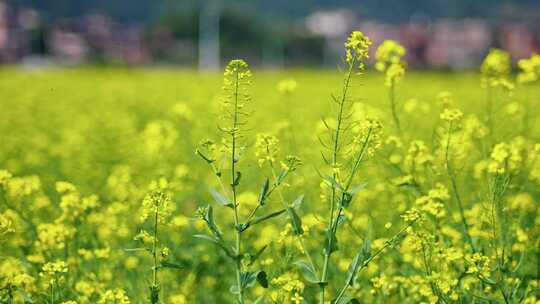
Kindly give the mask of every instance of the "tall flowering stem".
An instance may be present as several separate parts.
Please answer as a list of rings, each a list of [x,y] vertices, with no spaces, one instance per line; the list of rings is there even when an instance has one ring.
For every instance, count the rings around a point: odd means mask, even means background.
[[[497,92],[501,90],[511,91],[514,87],[514,84],[508,80],[508,76],[511,70],[511,61],[509,53],[499,49],[491,49],[481,65],[481,86],[486,89],[486,116],[485,120],[490,132],[490,136],[493,136],[495,105],[496,107],[497,96]]]
[[[453,109],[445,108],[439,117],[443,120],[447,122],[447,134],[445,146],[445,158],[444,156],[446,170],[448,175],[451,182],[452,190],[456,199],[458,206],[463,227],[463,232],[467,241],[473,252],[475,252],[475,247],[472,240],[471,236],[469,232],[469,226],[465,216],[465,212],[462,200],[457,185],[456,174],[451,163],[450,154],[451,140],[454,129],[455,124],[463,117],[463,113],[457,109]]]
[[[368,56],[368,49],[371,44],[370,39],[361,32],[353,32],[349,37],[345,43],[346,55],[346,61],[348,68],[345,78],[341,94],[339,97],[334,99],[338,105],[338,110],[336,120],[336,126],[333,132],[332,141],[332,154],[329,164],[332,169],[332,180],[336,182],[339,178],[338,173],[340,149],[342,145],[342,136],[345,129],[345,121],[350,115],[348,107],[348,95],[352,76],[356,73],[365,70],[364,61]],[[327,236],[327,240],[325,245],[323,266],[319,284],[321,289],[319,297],[319,302],[323,304],[325,300],[325,291],[327,283],[330,258],[335,246],[335,235],[338,224],[338,220],[341,215],[344,205],[338,206],[338,188],[332,182],[330,202],[330,211],[328,219]],[[366,142],[370,139],[368,135]],[[363,151],[359,154],[363,156]],[[347,195],[344,190],[343,195]]]
[[[248,97],[240,91],[243,84],[249,84],[249,78],[252,77],[247,64],[242,60],[233,60],[228,65],[225,71],[225,88],[232,87],[232,91],[229,99],[225,100],[225,105],[229,104],[229,109],[231,109],[229,113],[232,119],[230,128],[224,128],[223,130],[230,135],[230,168],[232,199],[233,218],[236,234],[235,248],[236,260],[235,264],[236,268],[236,278],[238,289],[238,300],[240,304],[244,303],[243,294],[244,293],[241,279],[242,235],[238,213],[237,192],[237,179],[239,179],[239,173],[236,169],[236,164],[238,161],[238,149],[240,134],[240,127],[243,123],[241,118],[243,105],[242,100]]]
[[[400,121],[397,112],[397,108],[395,95],[396,86],[402,79],[405,73],[406,62],[402,59],[406,54],[405,48],[395,41],[391,40],[385,40],[378,48],[375,55],[376,59],[376,63],[375,67],[377,70],[385,73],[385,84],[389,89],[389,96],[391,112],[395,126],[400,134],[402,131]]]
[[[143,230],[135,238],[135,240],[141,241],[143,245],[150,242],[150,248],[146,249],[150,252],[153,261],[152,272],[152,276],[150,288],[150,303],[154,304],[159,302],[159,296],[161,288],[158,275],[159,269],[163,267],[162,263],[169,255],[169,249],[159,245],[159,235],[158,233],[160,224],[165,224],[172,211],[173,207],[169,196],[165,193],[163,189],[155,185],[151,185],[153,189],[143,198],[141,219],[144,223],[147,219],[151,219],[152,227],[151,234]]]
[[[531,95],[532,91],[530,90],[536,86],[540,83],[540,55],[536,54],[532,54],[530,58],[523,59],[519,60],[518,65],[520,71],[517,77],[517,82],[525,87],[525,96],[523,99],[524,110],[523,121],[523,132],[526,136],[528,134],[530,127],[529,128],[531,117],[531,104],[530,99],[536,97]]]
[[[214,243],[234,262],[236,282],[229,290],[237,296],[236,303],[250,302],[246,299],[246,290],[258,282],[261,287],[268,288],[267,273],[261,269],[251,269],[255,260],[260,256],[267,246],[263,246],[254,256],[248,252],[250,248],[243,248],[243,233],[252,227],[284,214],[288,214],[298,233],[302,232],[300,219],[293,208],[301,203],[302,194],[290,207],[285,201],[279,189],[283,184],[286,177],[300,166],[301,162],[296,156],[287,156],[281,163],[281,169],[278,174],[274,165],[279,150],[277,138],[271,135],[259,134],[255,145],[258,162],[261,169],[264,163],[269,163],[272,170],[273,179],[267,177],[260,190],[256,205],[248,212],[246,217],[240,219],[239,213],[238,188],[242,175],[238,168],[238,163],[245,148],[242,140],[244,128],[250,113],[246,111],[246,105],[251,100],[246,88],[251,84],[251,74],[247,64],[242,60],[232,60],[225,69],[224,78],[224,90],[225,94],[222,104],[223,121],[218,128],[226,134],[222,145],[218,150],[211,140],[202,141],[195,153],[200,157],[210,166],[220,185],[221,191],[210,188],[210,192],[218,204],[231,209],[234,234],[234,245],[229,245],[225,239],[215,220],[212,206],[200,207],[197,211],[197,216],[206,223],[211,235],[199,234],[194,236]],[[258,213],[263,211],[273,192],[279,193],[284,208],[258,216]],[[226,184],[223,172],[230,177],[230,185]],[[225,169],[221,167],[227,164],[231,165]]]

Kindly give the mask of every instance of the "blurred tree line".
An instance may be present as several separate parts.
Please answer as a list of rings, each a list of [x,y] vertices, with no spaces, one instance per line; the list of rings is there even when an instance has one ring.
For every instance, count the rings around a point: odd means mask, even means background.
[[[375,19],[387,22],[401,23],[408,20],[415,15],[420,15],[427,20],[441,17],[456,18],[475,17],[473,18],[496,19],[510,12],[509,16],[524,17],[527,11],[539,12],[540,0],[456,0],[452,1],[440,0],[389,0],[385,1],[375,0],[358,1],[354,0],[309,0],[297,1],[283,0],[263,1],[241,0],[215,0],[220,3],[219,30],[219,48],[220,58],[227,60],[234,57],[245,58],[256,64],[265,64],[278,65],[292,63],[305,65],[318,64],[325,55],[325,42],[324,38],[308,32],[303,26],[302,19],[313,11],[340,8],[349,8],[361,19]],[[196,62],[200,31],[200,20],[201,10],[210,0],[157,0],[153,1],[133,0],[6,0],[8,4],[15,9],[32,8],[39,12],[41,21],[39,26],[31,30],[30,37],[30,45],[32,53],[47,54],[47,37],[51,27],[66,23],[71,26],[83,17],[94,14],[108,16],[121,27],[136,26],[144,35],[144,43],[149,43],[149,56],[155,61],[190,63]],[[101,57],[99,51],[94,51],[94,61],[99,61]],[[533,19],[539,15],[533,14]]]
[[[402,22],[407,20],[411,15],[420,13],[433,18],[445,17],[450,18],[496,18],[508,11],[517,11],[525,12],[540,8],[540,2],[536,0],[455,0],[451,1],[443,0],[384,0],[365,0],[361,1],[353,0],[308,0],[296,1],[284,0],[262,1],[240,0],[221,1],[224,7],[244,9],[248,8],[259,17],[285,16],[291,18],[304,16],[317,9],[345,8],[352,8],[361,15],[387,22]],[[205,0],[155,0],[151,1],[141,0],[76,0],[6,0],[12,5],[23,7],[31,6],[45,13],[51,20],[60,18],[77,17],[87,13],[98,12],[106,14],[121,22],[140,22],[144,23],[159,18],[165,13],[171,10],[188,10],[199,5],[204,4]],[[519,14],[516,18],[522,18]]]

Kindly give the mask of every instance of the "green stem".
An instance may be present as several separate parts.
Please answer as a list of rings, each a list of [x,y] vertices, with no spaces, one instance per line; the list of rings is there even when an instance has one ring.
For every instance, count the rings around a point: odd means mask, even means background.
[[[238,121],[238,106],[239,82],[238,73],[236,73],[235,89],[234,94],[234,105],[233,124],[231,132],[232,141],[231,170],[231,182],[233,201],[232,199],[233,207],[233,214],[236,236],[236,258],[235,262],[236,270],[236,278],[238,289],[238,300],[240,304],[244,304],[243,297],[243,288],[241,282],[241,231],[239,228],[239,220],[237,206],[237,195],[235,179],[236,179],[236,145]]]
[[[493,132],[494,134],[493,125],[493,109],[495,101],[494,95],[495,95],[492,87],[488,85],[486,94],[486,124],[489,131],[488,137],[489,141],[488,143],[491,147],[492,141],[494,139]]]
[[[338,177],[334,169],[337,164],[337,159],[338,155],[340,134],[343,120],[344,109],[348,90],[356,59],[354,57],[350,64],[345,81],[341,98],[339,105],[339,112],[338,114],[333,146],[332,161],[333,176],[334,180]],[[320,304],[324,304],[325,294],[325,284],[328,274],[328,268],[331,254],[330,251],[332,247],[333,239],[332,235],[330,232],[324,257],[323,268],[321,278],[321,288],[319,300]],[[332,231],[333,227],[335,207],[336,203],[336,187],[332,185],[331,205],[327,231]]]
[[[505,292],[503,287],[501,283],[500,285],[500,281],[497,285],[497,286],[501,293],[503,297],[505,304],[510,304],[509,299]]]
[[[51,284],[50,293],[50,298],[51,304],[54,304],[54,283]]]
[[[315,271],[315,274],[318,275],[318,272],[316,267],[314,263],[310,253],[307,250],[305,245],[304,240],[301,236],[298,236],[299,244],[300,242],[301,250],[303,251],[311,266]]]
[[[390,88],[389,91],[389,95],[391,106],[391,111],[393,119],[399,134],[401,134],[402,133],[399,119],[397,114],[395,98],[395,84],[394,80],[391,80]]]
[[[497,219],[495,213],[495,197],[494,190],[490,188],[491,194],[491,212],[490,214],[491,218],[492,238],[492,246],[495,252],[495,256],[498,263],[500,261],[499,257],[498,246],[498,239],[496,225],[497,227]]]
[[[309,262],[311,267],[315,270],[317,275],[317,269],[310,254],[309,253],[306,249],[304,242],[301,235],[296,235],[301,246],[301,249],[305,255]],[[276,187],[277,191],[284,209],[287,209],[288,207],[283,195],[281,189],[280,189]],[[270,164],[272,175],[274,180],[274,184],[277,184],[278,181],[276,173],[272,162],[270,162]]]
[[[536,262],[536,281],[539,282],[540,280],[540,239],[538,240],[537,241]],[[540,298],[540,285],[539,283],[536,287],[536,297],[539,298]]]
[[[394,243],[397,238],[416,222],[416,220],[411,222],[398,231],[392,238],[385,243],[385,245],[378,250],[372,255],[362,263],[358,270],[358,273],[369,265],[369,263],[381,254],[389,247]],[[338,295],[334,301],[336,303],[338,303],[341,298],[342,298],[349,287],[349,282],[345,282],[345,283],[339,292]]]
[[[158,226],[158,213],[156,210],[155,214],[154,223],[154,230],[153,249],[153,257],[154,261],[153,276],[153,284],[156,285],[157,281],[157,244],[158,230],[157,232]]]
[[[158,239],[157,241],[158,235],[158,210],[156,209],[154,217],[154,231],[152,251],[153,257],[153,277],[151,289],[151,303],[154,304],[158,303],[159,296],[158,285],[158,278],[157,274],[158,270],[158,264],[157,245]]]
[[[523,102],[524,107],[523,124],[522,129],[523,127],[523,132],[522,130],[523,135],[527,136],[529,132],[530,112],[531,108],[530,103],[530,92],[529,87],[524,88],[525,96]]]
[[[449,157],[449,151],[451,142],[452,126],[451,121],[448,126],[447,135],[447,139],[445,155],[445,161],[448,175],[450,179],[453,192],[457,202],[463,227],[463,232],[466,238],[466,239],[470,246],[474,254],[475,248],[473,244],[472,238],[469,232],[469,226],[466,220],[463,204],[458,190],[456,178]]]
[[[351,185],[356,171],[359,165],[362,160],[368,144],[372,130],[370,127],[367,135],[365,140],[359,153],[347,182],[346,186],[342,194],[342,200],[344,200],[345,196]],[[332,232],[329,237],[332,239],[337,232],[338,225],[338,221],[343,211],[343,206],[340,206],[336,218],[332,220]],[[332,244],[331,242],[327,252],[331,252],[330,251]]]

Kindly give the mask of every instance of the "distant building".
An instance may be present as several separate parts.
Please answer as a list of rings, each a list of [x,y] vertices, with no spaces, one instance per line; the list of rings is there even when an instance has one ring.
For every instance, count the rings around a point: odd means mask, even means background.
[[[343,41],[357,21],[356,17],[350,10],[342,10],[318,11],[306,17],[304,23],[309,33],[321,36],[325,38],[324,63],[328,65],[334,64],[340,58],[340,54],[343,53]]]
[[[453,20],[440,20],[433,24],[426,50],[426,61],[428,65],[436,67],[449,67],[455,69],[462,69],[478,65],[481,61],[487,50],[493,43],[493,36],[489,27],[484,21],[478,20],[463,20],[459,21]]]
[[[501,47],[506,50],[510,53],[513,59],[518,59],[530,56],[531,53],[538,51],[535,47],[535,40],[534,33],[525,24],[515,23],[510,23],[502,26],[500,32],[500,37]]]
[[[82,34],[61,27],[57,27],[51,31],[48,42],[49,49],[52,55],[57,58],[61,58],[63,63],[74,64],[80,64],[85,62],[89,53],[89,48],[87,43]]]

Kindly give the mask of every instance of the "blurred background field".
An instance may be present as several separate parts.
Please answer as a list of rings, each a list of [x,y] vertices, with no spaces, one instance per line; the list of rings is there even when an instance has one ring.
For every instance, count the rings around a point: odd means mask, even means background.
[[[132,238],[147,225],[139,222],[141,201],[150,184],[158,178],[167,178],[175,209],[169,223],[162,228],[162,242],[172,249],[170,260],[180,265],[181,269],[165,269],[160,272],[163,303],[232,303],[228,290],[230,268],[222,265],[228,260],[211,246],[192,237],[194,233],[202,233],[207,229],[193,216],[197,207],[211,202],[207,187],[216,183],[194,151],[198,143],[207,137],[218,141],[223,136],[217,129],[222,81],[221,73],[199,73],[190,69],[86,68],[59,68],[29,71],[18,68],[3,68],[0,72],[0,97],[2,104],[0,115],[0,164],[16,176],[7,189],[16,188],[21,192],[4,192],[9,203],[18,207],[5,212],[16,222],[17,232],[7,239],[7,257],[0,265],[6,271],[34,273],[40,262],[32,228],[44,225],[65,212],[60,207],[70,194],[59,194],[56,181],[68,181],[76,186],[79,199],[95,197],[98,203],[68,224],[55,224],[78,232],[50,243],[66,242],[66,250],[48,249],[44,258],[65,258],[70,264],[68,282],[57,293],[58,299],[76,299],[86,304],[103,297],[105,291],[120,287],[134,303],[143,303],[147,297],[150,258],[142,253],[125,251],[137,245]],[[328,207],[320,198],[320,178],[317,172],[324,167],[318,138],[324,130],[320,120],[331,115],[330,95],[342,84],[341,74],[334,71],[314,69],[292,69],[285,71],[254,70],[251,108],[253,112],[246,136],[247,152],[240,171],[251,178],[241,184],[239,197],[243,204],[251,204],[257,194],[248,188],[256,189],[264,178],[253,154],[256,133],[275,134],[280,140],[280,153],[298,155],[304,163],[284,191],[287,197],[305,194],[302,216],[309,233],[308,245],[316,249],[322,223],[315,215]],[[403,122],[404,140],[422,139],[429,148],[438,151],[443,123],[439,118],[441,92],[451,91],[456,105],[473,118],[484,116],[486,92],[479,89],[479,73],[424,72],[410,72],[397,89],[398,110]],[[331,272],[336,275],[347,270],[350,257],[355,252],[371,217],[378,244],[399,228],[400,214],[410,198],[409,190],[394,186],[394,180],[402,174],[388,162],[388,153],[383,152],[370,159],[362,169],[361,178],[370,184],[350,213],[350,224],[339,238],[343,245],[335,257],[338,264]],[[383,121],[390,151],[392,146],[392,126],[383,74],[368,72],[350,88],[358,118],[368,114]],[[254,231],[247,236],[251,249],[271,244],[262,262],[272,279],[292,267],[294,243],[287,234],[280,233],[286,219],[277,219],[274,224]],[[526,88],[498,102],[494,117],[498,122],[492,131],[498,141],[509,141],[524,133],[533,140],[540,138],[540,128],[523,126],[524,100],[538,96],[534,88]],[[468,198],[475,197],[484,181],[473,179],[471,165],[485,156],[485,151],[464,145],[469,154],[463,160],[464,172],[457,178]],[[370,299],[370,278],[384,270],[395,271],[394,259],[400,259],[397,250],[392,250],[389,255],[372,266],[362,276],[363,285],[354,291]],[[298,88],[288,98],[278,92],[277,85],[282,79],[295,78]],[[281,292],[279,283],[273,282],[268,293],[259,287],[253,291],[256,296]],[[307,300],[318,290],[312,285],[301,286]],[[530,126],[538,125],[538,108],[532,106]],[[527,182],[518,187],[523,191],[533,191],[534,185]],[[221,220],[228,218],[227,210],[219,209],[216,216]],[[373,301],[391,301],[391,298],[373,297]],[[414,296],[409,303],[417,303],[423,296]],[[274,268],[278,261],[284,261],[286,266]],[[36,292],[29,284],[23,292]],[[435,172],[434,181],[445,176]],[[480,218],[471,211],[470,220]],[[292,292],[284,303],[292,303]],[[271,202],[269,209],[275,208],[276,202]],[[404,290],[415,291],[403,284]],[[534,270],[526,267],[524,274]]]
[[[161,69],[99,69],[93,68],[71,69],[56,69],[44,71],[22,71],[15,68],[1,70],[0,75],[0,87],[3,109],[0,115],[0,130],[3,140],[0,159],[8,170],[23,173],[42,173],[54,179],[66,179],[94,188],[105,182],[111,164],[138,161],[145,143],[141,138],[154,122],[170,125],[173,129],[162,128],[156,132],[174,132],[174,141],[167,144],[165,153],[175,158],[175,162],[195,163],[194,146],[210,134],[220,134],[216,131],[222,78],[221,73],[201,74],[190,70],[181,71]],[[286,72],[254,70],[253,88],[253,124],[250,128],[252,135],[260,132],[277,133],[289,137],[289,128],[294,130],[298,146],[286,141],[297,152],[318,162],[319,152],[307,147],[317,143],[316,132],[322,118],[327,116],[331,108],[327,103],[330,96],[341,83],[341,74],[334,71],[294,69]],[[437,120],[437,105],[435,101],[437,94],[451,88],[457,102],[471,111],[481,111],[485,93],[478,89],[480,77],[473,73],[416,72],[409,75],[397,95],[403,111],[410,117],[404,128],[417,132],[419,126],[428,128],[425,132],[430,132],[432,123]],[[385,78],[378,73],[369,72],[364,79],[353,86],[354,99],[374,109],[382,116],[388,106],[387,92],[380,87]],[[278,81],[293,77],[298,83],[298,88],[289,100],[285,98],[277,91]],[[149,178],[156,174],[152,154],[145,170],[137,170],[138,174]],[[50,162],[51,157],[57,161]]]

